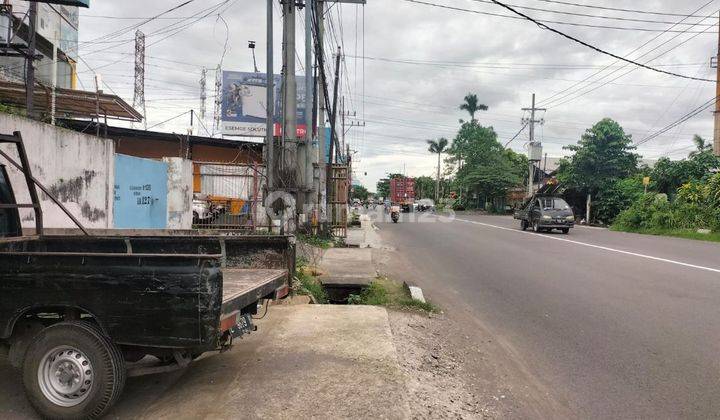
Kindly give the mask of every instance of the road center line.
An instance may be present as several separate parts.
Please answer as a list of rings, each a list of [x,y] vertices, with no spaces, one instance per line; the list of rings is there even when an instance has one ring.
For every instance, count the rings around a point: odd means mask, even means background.
[[[503,230],[534,236],[534,237],[571,243],[574,244],[603,250],[652,260],[678,265],[716,273],[720,273],[720,269],[702,266],[648,255],[592,244],[558,237],[533,233],[516,229],[499,226],[481,222],[458,218],[455,218],[454,220],[483,226]]]

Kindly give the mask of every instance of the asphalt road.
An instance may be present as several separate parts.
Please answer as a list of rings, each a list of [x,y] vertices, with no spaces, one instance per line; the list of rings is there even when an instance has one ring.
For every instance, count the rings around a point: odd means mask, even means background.
[[[422,222],[378,223],[383,242],[396,248],[413,273],[421,273],[413,280],[448,311],[460,306],[471,308],[472,315],[504,339],[522,364],[574,418],[720,418],[720,244],[679,239],[620,233],[578,226],[569,235],[520,232],[518,221],[505,217],[458,214],[454,221],[440,221],[432,216],[423,216]]]

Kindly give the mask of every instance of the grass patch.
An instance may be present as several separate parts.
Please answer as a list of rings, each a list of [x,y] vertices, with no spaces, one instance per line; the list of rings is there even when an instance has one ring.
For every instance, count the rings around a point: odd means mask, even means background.
[[[345,247],[344,238],[329,238],[315,235],[297,234],[297,240],[302,243],[316,247],[324,250],[335,247]]]
[[[311,268],[307,265],[307,261],[302,258],[298,258],[296,262],[296,269],[295,278],[298,282],[293,287],[297,294],[302,295],[311,295],[317,303],[323,304],[328,303],[328,297],[326,292],[316,277],[312,273]]]
[[[348,299],[348,304],[358,304],[379,306],[383,306],[394,309],[409,310],[413,310],[434,313],[439,312],[438,308],[430,302],[422,302],[412,299],[403,284],[389,279],[385,277],[378,277],[366,288],[359,294],[352,294]]]
[[[610,229],[614,231],[619,231],[651,235],[675,237],[696,240],[715,242],[720,242],[720,232],[712,232],[708,234],[704,234],[691,229],[629,229],[612,226]]]

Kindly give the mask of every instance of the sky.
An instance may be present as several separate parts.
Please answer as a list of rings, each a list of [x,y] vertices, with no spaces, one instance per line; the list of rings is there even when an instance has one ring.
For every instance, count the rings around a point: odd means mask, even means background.
[[[504,145],[520,131],[534,92],[538,107],[548,109],[535,115],[545,122],[536,128],[536,138],[550,158],[566,155],[565,145],[576,143],[585,130],[604,117],[615,118],[638,143],[713,99],[715,83],[692,79],[716,79],[709,58],[717,53],[717,25],[720,0],[507,0],[516,10],[559,31],[605,51],[676,75],[663,74],[615,59],[520,18],[489,0],[367,0],[367,5],[334,4],[327,13],[328,25],[326,51],[328,58],[340,44],[344,52],[340,86],[349,115],[346,120],[349,127],[345,139],[353,152],[355,177],[373,192],[376,182],[388,173],[402,172],[410,176],[434,175],[438,159],[427,151],[427,139],[453,138],[461,120],[470,117],[458,108],[466,94],[474,92],[489,109],[476,115],[481,124],[493,127]],[[253,58],[246,41],[256,40],[257,65],[263,71],[266,61],[266,1],[254,0],[193,1],[157,20],[144,21],[185,1],[93,0],[90,8],[80,10],[80,79],[86,90],[93,86],[93,73],[100,73],[106,88],[132,103],[134,62],[134,25],[146,34],[146,83],[147,123],[153,130],[185,133],[190,124],[189,115],[177,116],[192,109],[200,111],[200,76],[203,67],[207,68],[207,117],[194,131],[202,136],[213,130],[215,68],[220,64],[224,70],[253,71]],[[637,151],[646,159],[683,158],[693,147],[693,133],[712,141],[713,116],[710,108],[639,145]],[[274,67],[280,70],[282,37],[279,0],[274,7]],[[304,69],[304,22],[298,22],[298,71]],[[528,129],[523,130],[509,145],[516,152],[527,153]]]

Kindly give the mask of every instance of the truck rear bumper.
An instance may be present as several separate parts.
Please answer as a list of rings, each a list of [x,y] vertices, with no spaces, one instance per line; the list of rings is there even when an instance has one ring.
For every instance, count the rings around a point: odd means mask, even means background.
[[[288,278],[288,271],[279,269],[223,269],[223,299],[221,313],[221,319],[225,318],[237,311],[241,311],[245,308],[266,297],[273,298],[279,298],[287,294]]]

